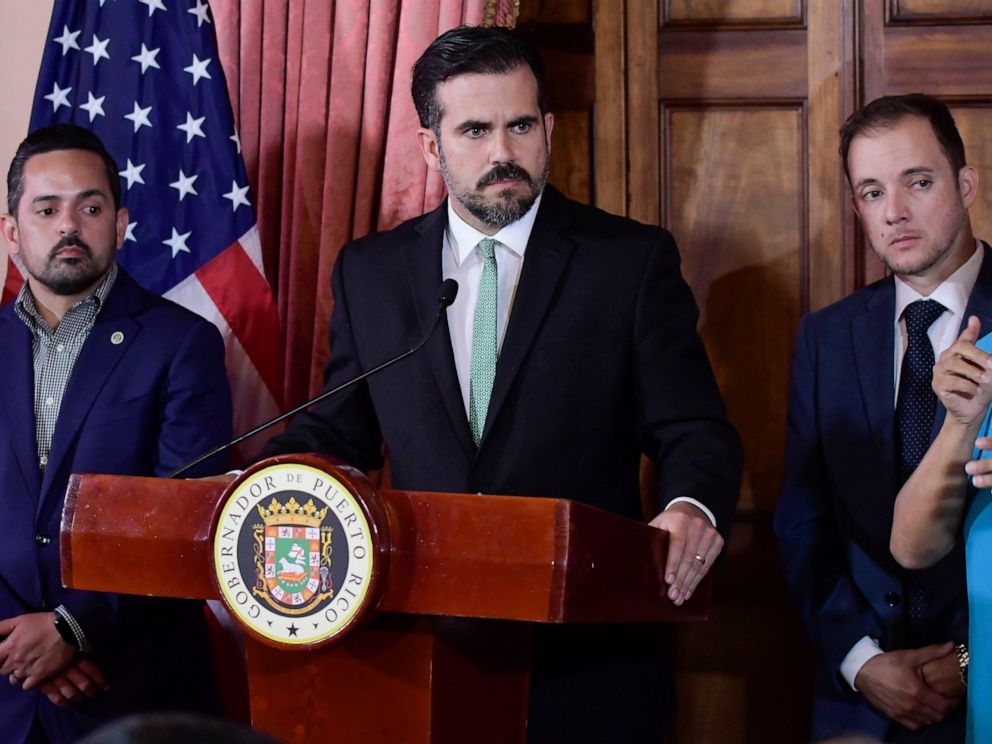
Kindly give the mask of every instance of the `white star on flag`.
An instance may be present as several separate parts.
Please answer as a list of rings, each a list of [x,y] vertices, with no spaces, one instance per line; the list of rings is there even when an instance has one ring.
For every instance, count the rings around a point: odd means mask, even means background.
[[[142,109],[135,100],[133,112],[123,117],[134,122],[134,132],[137,133],[141,126],[153,127],[149,119],[149,115],[152,110],[152,105]]]
[[[67,25],[64,25],[61,37],[56,37],[53,41],[62,46],[62,56],[65,56],[70,49],[75,49],[79,51],[80,47],[76,39],[81,34],[81,30],[74,31],[70,31]]]
[[[53,106],[53,111],[56,111],[63,105],[71,109],[71,105],[68,100],[68,95],[73,88],[69,87],[61,89],[57,83],[54,83],[52,92],[44,97],[43,98],[52,102]]]
[[[110,56],[107,50],[107,46],[110,40],[109,37],[105,39],[101,40],[94,34],[91,44],[82,51],[92,54],[94,67],[102,58],[110,60]]]
[[[178,125],[176,128],[185,132],[187,137],[187,145],[197,136],[206,138],[202,129],[202,125],[206,118],[205,116],[197,119],[193,118],[191,113],[187,111],[187,115],[185,124]]]
[[[151,17],[156,10],[166,11],[167,9],[161,0],[139,0],[140,3],[148,6],[148,16]]]
[[[222,195],[232,202],[232,211],[236,211],[240,205],[250,206],[250,202],[247,197],[249,189],[247,185],[243,187],[239,187],[236,181],[232,181],[232,190]]]
[[[181,203],[187,194],[199,195],[194,186],[195,181],[198,177],[197,173],[187,177],[181,168],[179,172],[178,180],[169,184],[173,188],[177,189]]]
[[[190,231],[180,235],[173,226],[171,239],[161,241],[172,249],[172,258],[175,258],[181,252],[190,253],[190,249],[186,246],[186,241],[192,233]]]
[[[197,25],[198,29],[204,22],[210,23],[208,15],[208,5],[201,0],[196,0],[197,3],[195,7],[187,10],[187,12],[196,16],[197,20]]]
[[[240,156],[241,152],[241,145],[239,133],[237,131],[233,132],[235,133],[228,138],[233,141],[236,145],[237,149],[237,152]]]
[[[129,240],[137,243],[134,231],[138,223],[137,221],[132,221],[134,222],[129,222],[126,228],[125,242]]]
[[[120,172],[120,176],[127,179],[127,186],[129,190],[135,183],[146,184],[140,172],[145,168],[145,164],[135,165],[128,157],[127,162],[127,168],[121,171]]]
[[[103,105],[106,96],[102,96],[98,98],[93,97],[92,91],[87,93],[88,99],[87,103],[79,105],[79,108],[86,111],[89,115],[89,119],[91,123],[97,116],[105,116]]]
[[[201,61],[194,53],[192,63],[188,66],[184,68],[184,71],[192,75],[194,87],[202,78],[213,79],[207,70],[207,67],[212,60],[209,58]]]
[[[131,60],[141,63],[141,71],[143,76],[149,67],[161,69],[156,59],[157,55],[160,51],[160,48],[149,50],[143,42],[141,45],[141,53],[132,57]]]

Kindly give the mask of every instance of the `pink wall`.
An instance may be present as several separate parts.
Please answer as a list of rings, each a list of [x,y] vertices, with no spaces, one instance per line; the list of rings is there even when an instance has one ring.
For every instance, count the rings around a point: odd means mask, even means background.
[[[25,136],[29,120],[31,104],[45,38],[54,0],[0,0],[0,103],[2,114],[0,121],[0,196],[1,213],[6,211],[6,171],[18,143]],[[0,239],[0,286],[6,271],[6,244]]]

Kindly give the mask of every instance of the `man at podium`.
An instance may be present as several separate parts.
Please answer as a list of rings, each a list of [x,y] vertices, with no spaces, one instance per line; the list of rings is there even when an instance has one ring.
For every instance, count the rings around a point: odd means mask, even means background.
[[[221,336],[209,322],[140,288],[114,261],[129,223],[115,162],[95,134],[72,124],[58,124],[33,132],[20,145],[8,173],[8,213],[1,218],[4,239],[29,273],[17,300],[0,310],[0,484],[0,508],[4,515],[0,559],[0,740],[14,742],[70,742],[114,716],[155,708],[204,708],[213,693],[201,604],[67,589],[61,582],[59,533],[67,482],[72,472],[164,476],[198,453],[230,436],[231,408]]]
[[[334,304],[325,384],[330,388],[415,345],[434,319],[441,279],[455,278],[461,288],[439,331],[419,353],[297,417],[287,432],[271,441],[265,455],[310,451],[334,455],[365,471],[381,467],[384,443],[394,488],[570,498],[631,518],[644,519],[639,492],[639,461],[643,452],[658,464],[660,486],[653,524],[672,533],[665,575],[671,601],[682,604],[720,554],[738,494],[742,452],[728,421],[696,326],[698,309],[680,272],[678,251],[670,233],[575,203],[547,184],[553,116],[548,110],[540,57],[534,48],[507,29],[461,27],[436,39],[414,66],[412,92],[420,119],[419,142],[428,167],[442,174],[450,196],[438,209],[388,231],[357,240],[342,249],[332,277]],[[673,682],[662,629],[655,625],[589,626],[537,627],[534,637],[528,730],[529,741],[658,741],[673,711]]]

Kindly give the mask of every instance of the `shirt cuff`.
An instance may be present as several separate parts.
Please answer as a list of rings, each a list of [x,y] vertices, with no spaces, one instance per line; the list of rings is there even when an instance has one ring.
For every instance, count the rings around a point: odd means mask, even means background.
[[[87,653],[91,648],[88,640],[81,626],[71,614],[63,605],[59,605],[54,609],[54,613],[58,614],[68,625],[77,641],[76,646],[81,653]]]
[[[665,510],[669,509],[672,505],[682,502],[688,503],[696,507],[702,511],[710,521],[711,525],[715,528],[717,527],[715,516],[710,509],[694,498],[688,497],[677,497],[670,502],[665,508]]]
[[[840,665],[840,673],[854,691],[858,691],[855,682],[856,676],[865,663],[872,658],[883,653],[877,642],[869,636],[865,636],[856,643],[848,653]]]

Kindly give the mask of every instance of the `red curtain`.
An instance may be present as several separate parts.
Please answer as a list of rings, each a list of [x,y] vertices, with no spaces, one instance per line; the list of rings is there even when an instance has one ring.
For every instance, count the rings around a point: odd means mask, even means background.
[[[411,66],[429,43],[441,32],[457,25],[509,20],[516,17],[516,2],[483,0],[212,0],[222,63],[226,74],[256,206],[267,273],[276,287],[286,355],[283,400],[291,406],[319,390],[328,351],[326,333],[331,308],[330,275],[338,250],[346,241],[375,230],[387,228],[437,205],[445,192],[440,178],[426,170],[415,135],[418,125],[409,90]]]

